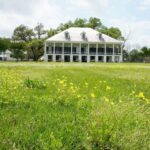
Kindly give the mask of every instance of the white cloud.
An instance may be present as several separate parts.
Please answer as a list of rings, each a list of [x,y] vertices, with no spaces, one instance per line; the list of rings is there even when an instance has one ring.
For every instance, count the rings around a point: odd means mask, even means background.
[[[142,0],[140,3],[139,9],[142,10],[146,10],[150,9],[150,0]]]
[[[70,0],[70,2],[79,7],[86,8],[87,9],[88,8],[92,8],[93,10],[93,4],[95,9],[95,7],[96,7],[100,9],[100,8],[104,8],[108,7],[108,2],[110,1],[106,0]]]
[[[24,0],[15,0],[11,1],[7,0],[0,0],[0,21],[1,19],[0,28],[0,36],[11,36],[13,31],[15,27],[21,24],[24,24],[32,27],[36,25],[38,22],[42,22],[45,26],[46,28],[55,27],[60,23],[66,21],[68,21],[70,17],[68,12],[68,15],[63,7],[56,5],[52,3],[48,0]]]
[[[93,16],[98,17],[104,20],[110,24],[111,26],[115,26],[121,28],[122,31],[125,37],[126,37],[129,32],[131,32],[130,38],[128,42],[128,43],[133,44],[147,45],[150,46],[150,20],[145,21],[139,20],[141,21],[137,21],[131,14],[131,16],[127,16],[121,17],[118,19],[111,19],[115,17],[114,16],[110,14],[114,14],[110,11],[111,6],[110,5],[111,0],[66,0],[62,1],[50,0],[0,0],[0,36],[11,36],[13,31],[15,27],[21,24],[24,24],[33,27],[39,22],[43,23],[46,28],[55,27],[57,27],[60,23],[68,21],[78,17],[86,17]],[[150,7],[150,0],[144,0],[140,2],[140,6],[146,9]],[[115,2],[113,8],[115,5],[116,7]],[[127,18],[128,19],[123,19],[123,18]],[[133,0],[129,0],[127,1],[131,1]],[[116,10],[118,6],[117,5]]]
[[[70,0],[71,6],[72,4],[75,8],[76,7],[80,8],[80,11],[84,11],[85,10],[92,13],[92,14],[97,13],[99,13],[107,9],[109,5],[109,0]]]
[[[128,38],[127,44],[135,46],[135,45],[146,46],[150,46],[150,20],[148,21],[142,21],[130,20],[130,21],[126,19],[122,20],[124,19],[115,19],[117,20],[112,20],[111,23],[113,26],[118,26],[122,31],[124,36],[127,37],[129,33],[129,40]]]
[[[38,21],[39,22],[42,22],[45,26],[46,28],[55,27],[59,25],[60,23],[65,22],[76,17],[77,16],[72,14],[79,13],[81,10],[81,15],[83,11],[87,13],[84,14],[89,14],[94,16],[103,10],[105,10],[108,6],[108,0],[67,0],[63,2],[56,2],[52,0],[11,0],[13,1],[7,0],[0,0],[0,21],[1,19],[0,28],[0,36],[11,36],[13,31],[15,27],[21,24],[24,24],[32,27],[36,25]],[[80,16],[77,15],[78,17],[82,17]]]

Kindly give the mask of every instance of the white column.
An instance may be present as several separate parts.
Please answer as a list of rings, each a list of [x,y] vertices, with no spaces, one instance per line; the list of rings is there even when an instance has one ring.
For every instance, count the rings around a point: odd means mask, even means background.
[[[107,46],[105,41],[104,52],[104,62],[106,62],[106,54],[107,56],[106,51]]]
[[[114,51],[115,47],[114,46],[114,42],[113,45],[113,53],[112,58],[112,62],[114,62],[114,58],[115,56]]]
[[[90,62],[90,53],[89,55],[90,44],[88,42],[88,51],[87,58],[87,62]]]
[[[2,52],[2,59],[4,62],[5,58],[5,52]]]
[[[71,42],[71,53],[70,58],[70,62],[73,62],[73,56],[72,51],[73,47],[72,46],[73,44]]]
[[[121,51],[120,62],[123,62],[123,44],[120,45]]]
[[[98,62],[98,44],[96,44],[96,62]]]
[[[44,61],[48,61],[48,55],[46,51],[47,45],[45,41],[44,53]]]
[[[55,42],[53,45],[53,62],[57,61],[56,60],[56,56],[55,47]]]
[[[79,62],[81,62],[81,42],[79,45]]]
[[[62,43],[62,62],[64,62],[64,43]]]

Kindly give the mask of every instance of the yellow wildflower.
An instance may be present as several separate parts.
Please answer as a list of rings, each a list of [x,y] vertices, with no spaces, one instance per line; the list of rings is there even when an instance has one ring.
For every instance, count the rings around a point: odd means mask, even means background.
[[[70,84],[71,85],[73,86],[73,83],[71,81]]]
[[[111,102],[111,105],[114,105],[114,102]]]
[[[88,83],[86,81],[85,85],[88,86]]]
[[[64,84],[64,80],[60,80],[59,82],[60,84]]]
[[[77,92],[74,90],[72,90],[73,95],[75,93]]]
[[[91,97],[94,98],[96,97],[94,93],[91,93]]]
[[[109,102],[109,99],[106,97],[104,97],[104,100],[107,102]]]
[[[75,88],[72,86],[69,88],[72,90]]]
[[[140,92],[138,95],[139,98],[143,98],[144,100],[145,97],[143,92]]]
[[[110,90],[111,88],[112,87],[108,86],[107,85],[106,90]]]
[[[77,95],[77,98],[80,98],[81,96],[82,95]]]

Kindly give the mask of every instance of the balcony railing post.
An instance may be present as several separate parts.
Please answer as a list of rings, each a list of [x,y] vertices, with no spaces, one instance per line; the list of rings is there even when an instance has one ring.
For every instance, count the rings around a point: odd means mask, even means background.
[[[44,60],[47,61],[48,61],[48,54],[46,48],[47,50],[47,45],[45,41],[45,43],[44,53],[45,55],[44,56]]]
[[[107,46],[105,41],[104,48],[104,62],[106,62],[106,50]]]
[[[112,62],[114,62],[114,58],[115,60],[114,56],[115,58],[114,53],[114,48],[115,46],[113,42],[113,52],[112,56],[113,54],[112,58]]]
[[[79,62],[81,62],[81,42],[79,45]]]
[[[62,60],[64,63],[64,43],[62,43]]]
[[[98,44],[96,44],[96,62],[98,62]]]
[[[72,42],[71,45],[71,56],[70,60],[72,63],[73,59],[72,50],[73,49],[72,46]]]

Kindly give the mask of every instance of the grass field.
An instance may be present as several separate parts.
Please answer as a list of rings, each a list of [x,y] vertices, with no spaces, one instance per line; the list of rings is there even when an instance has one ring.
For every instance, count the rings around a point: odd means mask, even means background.
[[[89,64],[71,63],[27,63],[29,62],[19,63],[1,62],[0,65],[0,149],[19,150],[39,149],[44,150],[68,150],[72,149],[79,150],[131,150],[146,150],[150,149],[150,64],[103,64],[93,63]]]

